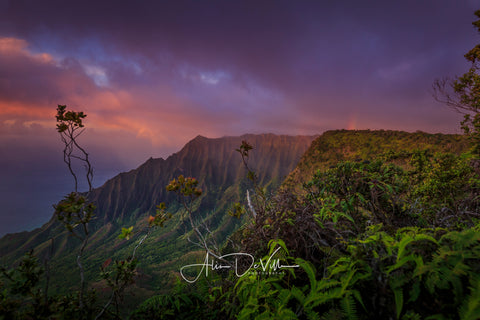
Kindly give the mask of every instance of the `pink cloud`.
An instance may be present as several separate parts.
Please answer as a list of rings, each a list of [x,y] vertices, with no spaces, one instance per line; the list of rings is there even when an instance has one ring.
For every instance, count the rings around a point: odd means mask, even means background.
[[[33,53],[28,50],[28,43],[24,40],[11,37],[2,37],[0,40],[0,54],[4,56],[8,55],[17,56],[23,56],[29,59],[35,60],[41,63],[50,63],[54,61],[53,57],[47,53],[43,53],[37,54]]]
[[[132,85],[128,87],[100,86],[89,76],[80,62],[71,58],[55,58],[47,53],[36,53],[31,51],[28,43],[22,39],[0,37],[0,88],[5,94],[0,95],[0,121],[20,124],[28,121],[52,130],[55,126],[54,116],[56,104],[67,104],[72,110],[84,110],[88,116],[85,123],[101,137],[95,140],[110,143],[110,149],[116,148],[116,154],[130,154],[125,150],[136,149],[139,155],[134,157],[136,162],[142,156],[145,160],[150,156],[165,156],[178,149],[186,142],[200,133],[206,135],[224,135],[218,128],[229,123],[225,117],[216,117],[214,112],[205,112],[188,97],[179,97],[170,86],[164,84]],[[4,126],[3,130],[10,130],[11,134],[19,133],[19,127]],[[138,150],[137,145],[143,145],[145,150]],[[142,143],[134,142],[138,138]]]

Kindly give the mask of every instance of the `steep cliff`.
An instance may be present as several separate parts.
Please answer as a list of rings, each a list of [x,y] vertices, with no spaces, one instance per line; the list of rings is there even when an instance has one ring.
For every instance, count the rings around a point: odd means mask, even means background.
[[[173,268],[171,264],[195,248],[183,236],[189,232],[188,226],[175,213],[179,208],[175,195],[167,193],[165,187],[172,179],[180,174],[197,178],[204,193],[198,202],[197,219],[207,224],[221,241],[240,226],[241,221],[228,215],[227,211],[235,201],[244,201],[246,189],[251,187],[251,182],[246,177],[246,171],[236,150],[244,139],[254,146],[248,163],[258,174],[259,182],[269,190],[273,191],[294,168],[314,137],[306,136],[284,136],[268,134],[210,139],[199,135],[187,144],[178,152],[165,159],[150,159],[136,169],[118,175],[90,193],[89,197],[96,205],[95,219],[90,223],[91,235],[84,257],[88,279],[95,279],[99,267],[104,260],[111,257],[121,259],[129,255],[143,232],[148,214],[154,214],[156,205],[165,201],[175,216],[166,226],[155,231],[144,244],[138,254],[145,260],[143,266],[153,277],[163,269]],[[80,242],[69,235],[53,217],[47,224],[33,231],[6,235],[0,240],[0,263],[12,264],[27,251],[32,249],[42,257],[52,257],[50,263],[55,273],[63,276],[54,276],[53,282],[64,288],[75,285],[78,281],[77,268],[75,264],[75,256]],[[117,237],[122,227],[127,227],[135,226],[135,237],[130,241],[121,241]]]

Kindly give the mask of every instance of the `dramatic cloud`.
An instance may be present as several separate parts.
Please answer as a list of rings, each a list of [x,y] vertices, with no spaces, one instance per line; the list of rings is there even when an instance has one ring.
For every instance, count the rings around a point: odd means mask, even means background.
[[[31,227],[48,218],[51,213],[48,205],[68,190],[70,181],[66,170],[61,173],[61,147],[55,129],[55,106],[62,103],[87,113],[87,130],[81,140],[91,153],[97,170],[97,185],[118,172],[136,167],[149,157],[168,156],[198,134],[212,137],[267,132],[291,134],[318,134],[328,129],[347,128],[395,129],[412,131],[457,132],[459,116],[432,99],[430,89],[434,78],[461,74],[468,66],[461,56],[476,43],[478,36],[471,25],[476,4],[472,1],[429,0],[425,1],[248,1],[132,1],[82,1],[71,3],[60,1],[0,0],[0,149],[2,156],[0,170],[1,207],[0,218],[6,227],[0,233]],[[18,212],[25,212],[25,216],[36,214],[35,222],[23,223]],[[43,203],[40,209],[20,199],[28,199]]]

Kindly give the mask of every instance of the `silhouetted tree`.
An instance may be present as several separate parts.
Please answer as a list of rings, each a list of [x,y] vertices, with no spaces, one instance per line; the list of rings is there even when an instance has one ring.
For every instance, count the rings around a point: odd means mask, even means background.
[[[458,112],[464,114],[464,118],[461,124],[465,134],[470,135],[474,143],[474,153],[480,156],[480,43],[463,56],[471,63],[469,70],[464,74],[454,80],[446,78],[436,80],[433,85],[435,99],[448,105]],[[474,13],[478,19],[471,24],[480,32],[480,9]]]

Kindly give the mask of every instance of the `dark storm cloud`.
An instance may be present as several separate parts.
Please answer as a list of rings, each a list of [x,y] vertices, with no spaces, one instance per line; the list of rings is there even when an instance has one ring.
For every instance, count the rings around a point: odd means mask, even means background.
[[[136,4],[129,1],[101,2],[85,1],[73,3],[58,1],[12,1],[2,15],[3,23],[10,34],[27,38],[39,50],[52,50],[75,56],[80,55],[98,61],[105,60],[112,82],[126,86],[143,81],[165,81],[177,78],[181,66],[186,65],[210,71],[221,70],[229,73],[236,84],[247,86],[252,79],[261,87],[284,94],[293,112],[306,113],[315,116],[332,111],[331,105],[348,109],[360,97],[380,113],[389,111],[383,107],[389,99],[403,99],[413,95],[421,98],[427,94],[431,83],[437,77],[457,74],[466,68],[462,56],[473,44],[476,39],[471,23],[474,9],[469,1],[432,1],[308,1],[304,2],[282,1],[220,1],[216,2],[186,1],[163,2],[153,1]],[[133,63],[129,67],[120,63],[114,68],[112,60],[116,55]],[[352,96],[341,103],[335,101],[337,96]],[[131,76],[135,67],[144,71],[136,77]]]
[[[429,56],[441,54],[453,47],[459,52],[464,52],[466,42],[471,41],[473,30],[470,26],[473,10],[468,2],[462,1],[309,1],[303,2],[281,1],[220,1],[216,2],[188,1],[160,2],[152,1],[135,4],[130,1],[101,2],[87,1],[69,3],[62,1],[12,1],[2,17],[7,30],[12,34],[28,38],[33,44],[45,50],[43,39],[50,37],[56,40],[56,50],[73,54],[77,51],[89,56],[110,55],[120,52],[125,55],[143,57],[155,68],[160,64],[186,62],[209,69],[227,69],[241,77],[247,75],[256,77],[267,85],[275,85],[283,90],[295,87],[295,80],[304,85],[309,79],[309,73],[316,77],[318,87],[328,80],[318,81],[319,76],[331,77],[333,83],[349,82],[343,74],[352,74],[357,81],[362,76],[368,76],[376,66],[388,67],[418,58],[419,52]],[[103,46],[101,52],[95,49],[95,40]]]

